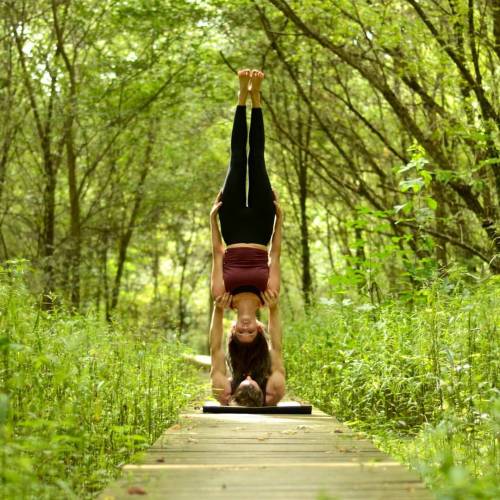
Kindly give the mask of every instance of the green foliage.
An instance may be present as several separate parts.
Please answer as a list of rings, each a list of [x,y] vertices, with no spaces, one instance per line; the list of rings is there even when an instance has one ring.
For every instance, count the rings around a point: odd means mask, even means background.
[[[118,322],[110,327],[92,315],[84,316],[68,315],[63,309],[47,315],[39,311],[25,288],[21,268],[10,265],[0,273],[0,383],[0,453],[1,475],[0,498],[83,498],[98,490],[118,472],[117,465],[131,459],[131,455],[144,449],[176,418],[183,406],[195,396],[198,390],[193,372],[180,358],[181,348],[160,338],[142,338],[129,329],[122,328]]]
[[[492,278],[472,291],[451,280],[440,280],[414,294],[410,303],[391,302],[378,306],[345,298],[340,300],[326,299],[301,322],[296,322],[286,327],[286,355],[288,383],[298,395],[323,409],[376,436],[389,451],[420,470],[442,498],[495,498],[498,494],[498,452],[495,442],[499,424],[499,407],[498,380],[500,365],[500,347],[498,341],[500,309],[500,281]]]
[[[26,494],[71,496],[95,489],[117,458],[143,445],[126,436],[153,436],[171,410],[162,403],[178,396],[176,379],[167,383],[158,374],[158,400],[140,389],[149,385],[149,370],[177,373],[177,348],[154,339],[156,334],[205,346],[210,256],[207,212],[224,180],[237,86],[233,68],[262,67],[266,73],[263,89],[268,171],[285,210],[282,304],[290,316],[301,316],[306,297],[326,294],[333,285],[344,302],[319,309],[313,325],[296,325],[310,340],[290,360],[292,385],[298,387],[312,375],[315,400],[346,418],[367,422],[373,427],[419,432],[417,454],[433,464],[437,443],[454,428],[453,460],[437,457],[454,486],[478,474],[454,465],[471,434],[459,425],[471,406],[492,408],[480,398],[493,379],[475,380],[487,372],[487,338],[486,303],[477,291],[471,297],[424,286],[430,278],[457,265],[466,266],[471,280],[498,273],[499,163],[498,59],[493,2],[303,0],[202,0],[83,0],[76,2],[39,2],[0,2],[0,62],[5,70],[0,77],[0,260],[29,259],[34,269],[28,274],[29,292],[49,295],[55,308],[71,303],[76,311],[92,311],[88,317],[68,316],[62,309],[48,316],[38,311],[21,285],[4,274],[0,342],[3,387],[0,398],[7,485],[35,485]],[[364,293],[377,304],[390,295],[405,303],[380,306],[357,303]],[[464,362],[467,337],[480,349]],[[141,393],[151,402],[153,415],[142,415]],[[111,330],[97,318],[119,318]],[[303,372],[295,360],[309,360]],[[73,413],[82,406],[82,424]],[[469,305],[472,327],[466,326]]]

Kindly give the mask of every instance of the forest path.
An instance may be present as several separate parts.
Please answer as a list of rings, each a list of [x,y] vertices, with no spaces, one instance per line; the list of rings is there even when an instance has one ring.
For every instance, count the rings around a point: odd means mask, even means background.
[[[152,499],[252,499],[313,499],[317,500],[350,499],[428,499],[433,498],[416,473],[410,471],[331,416],[314,409],[312,415],[226,414],[204,414],[199,410],[183,414],[179,423],[166,430],[139,463],[124,466],[122,478],[115,482],[100,495],[101,500],[129,498],[133,494],[144,495]]]

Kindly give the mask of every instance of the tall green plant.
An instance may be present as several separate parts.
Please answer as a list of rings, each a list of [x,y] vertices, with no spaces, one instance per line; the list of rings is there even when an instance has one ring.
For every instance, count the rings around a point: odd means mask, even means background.
[[[499,421],[498,379],[500,371],[500,346],[498,341],[500,309],[500,281],[494,278],[474,288],[464,287],[460,280],[439,279],[416,292],[411,302],[391,301],[378,306],[353,300],[349,298],[327,299],[303,321],[287,326],[286,359],[289,385],[298,395],[358,427],[369,431],[383,440],[386,447],[422,471],[429,482],[445,498],[494,498],[498,487],[498,448],[496,443]],[[463,497],[453,496],[463,482],[468,484]]]
[[[148,446],[177,416],[182,407],[196,395],[195,375],[182,360],[180,346],[160,338],[148,338],[121,327],[118,322],[110,326],[93,316],[76,316],[60,310],[48,315],[40,311],[27,292],[20,267],[10,266],[0,270],[0,350],[0,453],[1,475],[0,494],[1,498],[82,498],[99,489],[118,472],[117,465],[130,459],[132,455]]]

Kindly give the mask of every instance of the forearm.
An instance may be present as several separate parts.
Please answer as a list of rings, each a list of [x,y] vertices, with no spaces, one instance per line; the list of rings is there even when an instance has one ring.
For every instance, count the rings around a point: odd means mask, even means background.
[[[281,254],[282,232],[282,224],[281,219],[277,218],[275,224],[274,230],[271,242],[270,257],[279,261]]]
[[[223,327],[223,322],[224,308],[215,305],[213,310],[210,331],[210,344],[211,366],[210,374],[212,382],[212,390],[214,395],[221,404],[228,404],[231,391],[231,386],[226,374],[226,367],[224,351],[222,347]]]
[[[220,252],[214,249],[212,259],[211,284],[211,292],[214,299],[224,294],[225,292],[225,287],[223,275],[223,253],[221,250]]]
[[[281,317],[279,305],[278,303],[269,309],[268,329],[271,340],[271,346],[273,350],[281,355],[282,345],[282,340]]]
[[[222,238],[220,230],[216,218],[212,217],[210,220],[211,231],[212,249],[214,254],[218,252],[222,252],[224,247]]]
[[[268,289],[272,290],[279,293],[280,289],[281,277],[280,258],[281,254],[281,246],[282,232],[281,219],[277,218],[271,242],[271,247],[269,253],[269,272]]]
[[[214,361],[214,357],[222,348],[223,326],[223,309],[222,309],[214,305],[211,322],[209,337],[210,350],[212,358],[212,365]]]

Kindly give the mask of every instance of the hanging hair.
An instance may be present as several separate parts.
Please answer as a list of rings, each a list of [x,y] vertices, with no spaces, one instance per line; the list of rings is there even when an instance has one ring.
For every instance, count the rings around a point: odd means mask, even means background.
[[[258,333],[251,343],[243,343],[239,341],[236,335],[232,332],[229,338],[228,347],[228,362],[232,372],[231,392],[235,401],[242,406],[263,406],[265,398],[267,380],[270,374],[271,368],[271,362],[268,343],[262,327],[259,327]],[[257,395],[257,389],[253,386],[253,390],[246,388],[238,389],[241,382],[249,375],[256,381],[261,390],[261,395]],[[260,397],[260,404],[252,404],[257,402]]]

